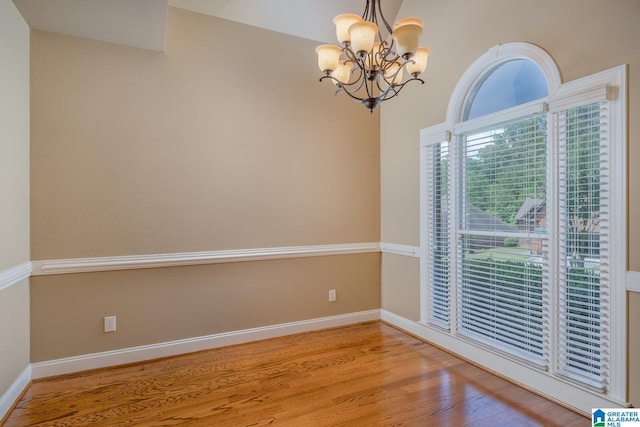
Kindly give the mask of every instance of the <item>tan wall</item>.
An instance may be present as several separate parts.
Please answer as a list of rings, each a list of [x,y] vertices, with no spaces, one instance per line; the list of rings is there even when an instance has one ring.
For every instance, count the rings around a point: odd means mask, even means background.
[[[32,260],[350,242],[377,241],[379,230],[379,180],[378,117],[344,99],[333,97],[333,84],[319,84],[314,49],[317,43],[181,10],[170,8],[166,54],[42,32],[32,32]]]
[[[277,324],[380,308],[379,253],[222,264],[198,266],[32,277],[32,363],[70,356],[150,344]],[[117,315],[117,333],[103,333],[103,316]],[[337,288],[337,302],[328,302],[328,291]]]
[[[0,0],[0,185],[0,272],[23,263],[29,260],[29,31],[28,27],[10,0]],[[29,298],[28,279],[0,291],[0,397],[4,394],[20,374],[29,364]]]
[[[432,50],[426,75],[427,84],[414,90],[407,89],[398,99],[382,106],[381,139],[381,239],[385,242],[413,245],[419,245],[419,130],[444,121],[451,94],[460,77],[473,62],[490,48],[501,43],[521,41],[532,43],[544,48],[555,59],[565,81],[570,81],[623,64],[629,64],[629,166],[640,164],[640,121],[636,119],[640,113],[640,25],[640,2],[633,0],[617,0],[604,2],[599,0],[522,0],[515,2],[510,0],[426,2],[415,0],[405,0],[398,16],[421,16],[426,23],[421,42]],[[629,218],[638,218],[640,214],[640,168],[629,167]],[[629,221],[629,268],[640,272],[640,221]],[[382,264],[387,270],[383,277],[382,294],[386,296],[397,284],[397,278],[404,277],[403,267],[388,263],[385,254]],[[636,405],[640,405],[640,374],[631,370],[632,391],[629,397]],[[630,361],[640,360],[638,337],[632,335]],[[629,305],[631,318],[636,318],[640,307],[635,297]],[[413,301],[406,301],[406,306],[392,309],[415,313]],[[416,279],[411,285],[414,293],[420,282]]]
[[[38,31],[32,31],[32,260],[379,241],[379,116],[333,94],[330,83],[320,83],[314,50],[317,43],[173,8],[169,10],[166,54]],[[32,360],[36,361],[316,317],[380,307],[379,254],[372,254],[223,265],[32,277]],[[103,316],[118,315],[118,333],[100,333]],[[338,288],[338,303],[327,304],[327,289]]]
[[[419,259],[411,257],[388,254],[384,254],[381,267],[381,282],[385,284],[381,291],[381,304],[384,309],[405,318],[416,321],[420,321],[420,291],[419,286],[414,285],[419,282],[420,278]]]

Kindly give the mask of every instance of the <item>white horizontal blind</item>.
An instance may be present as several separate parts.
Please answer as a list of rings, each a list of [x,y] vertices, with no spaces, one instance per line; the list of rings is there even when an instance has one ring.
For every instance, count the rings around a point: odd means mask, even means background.
[[[449,181],[448,174],[450,160],[448,142],[437,142],[426,147],[425,156],[425,174],[426,200],[428,208],[426,213],[427,235],[427,241],[429,245],[429,251],[427,255],[427,275],[429,308],[428,313],[428,322],[443,328],[449,328],[450,309],[449,250],[450,241],[449,236]]]
[[[542,366],[548,366],[549,353],[547,336],[549,304],[547,287],[542,285],[550,280],[547,256],[548,241],[546,225],[547,205],[547,146],[546,113],[538,113],[513,121],[476,131],[469,131],[459,136],[461,183],[459,187],[457,230],[459,267],[457,271],[458,295],[457,323],[458,333],[492,347]]]
[[[559,270],[559,300],[558,369],[561,374],[607,391],[609,356],[608,340],[606,336],[609,330],[609,257],[608,253],[610,220],[609,185],[610,169],[609,165],[608,116],[605,102],[590,104],[569,109],[557,113],[559,144],[559,197],[560,201],[559,240],[560,265]]]

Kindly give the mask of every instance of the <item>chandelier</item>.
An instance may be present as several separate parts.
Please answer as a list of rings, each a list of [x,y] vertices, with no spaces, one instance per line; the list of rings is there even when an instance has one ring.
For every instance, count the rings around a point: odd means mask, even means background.
[[[367,0],[365,9],[362,16],[351,14],[342,14],[335,17],[333,21],[336,26],[337,38],[341,46],[326,44],[316,47],[319,68],[324,74],[319,81],[329,79],[338,87],[334,95],[343,91],[356,102],[361,103],[372,112],[382,102],[395,97],[407,83],[414,81],[425,82],[419,77],[426,68],[429,49],[417,46],[424,25],[420,18],[405,18],[397,21],[392,29],[381,11],[380,0]],[[380,29],[381,24],[391,36],[391,43],[383,39]]]

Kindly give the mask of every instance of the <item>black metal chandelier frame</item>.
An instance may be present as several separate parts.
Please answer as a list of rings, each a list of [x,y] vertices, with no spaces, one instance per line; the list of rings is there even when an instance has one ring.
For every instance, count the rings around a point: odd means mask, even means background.
[[[392,33],[392,27],[385,18],[380,5],[380,0],[367,0],[366,6],[361,19],[374,23],[378,27],[377,38],[380,43],[378,49],[374,46],[371,52],[362,51],[354,52],[349,41],[343,41],[341,51],[346,57],[343,63],[350,63],[354,65],[351,74],[359,73],[355,81],[349,82],[342,82],[331,75],[331,71],[324,71],[325,75],[318,80],[331,79],[337,86],[334,96],[341,92],[345,93],[356,102],[364,104],[371,112],[382,102],[396,97],[407,83],[414,81],[424,84],[424,80],[418,77],[419,73],[412,73],[410,78],[401,83],[394,82],[399,74],[404,72],[407,65],[416,63],[411,59],[412,53],[401,57],[394,50],[394,40],[389,44],[382,36],[379,23],[383,24],[390,38]],[[392,73],[388,72],[394,65],[398,67]],[[377,90],[379,94],[375,96]]]

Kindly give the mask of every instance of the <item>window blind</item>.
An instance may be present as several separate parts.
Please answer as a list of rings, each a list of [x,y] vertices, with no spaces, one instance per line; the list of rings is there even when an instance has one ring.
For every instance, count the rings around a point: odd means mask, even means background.
[[[607,337],[609,318],[608,306],[609,294],[609,257],[608,253],[610,212],[609,199],[609,167],[608,116],[605,102],[590,104],[569,109],[557,113],[559,144],[559,197],[560,201],[559,240],[560,265],[559,270],[559,300],[558,369],[561,374],[606,390],[609,354]]]
[[[546,226],[547,194],[547,162],[546,113],[539,113],[479,131],[470,131],[459,136],[461,183],[458,190],[457,258],[460,264],[457,270],[458,296],[458,333],[539,365],[547,366],[549,357],[548,340],[544,339],[548,332],[547,314],[549,310],[548,288],[542,285],[550,279],[547,259],[548,241]]]
[[[426,152],[425,167],[427,176],[425,176],[427,204],[430,208],[427,212],[426,224],[428,224],[427,237],[430,244],[430,249],[427,261],[429,306],[428,317],[429,322],[443,328],[449,328],[450,299],[449,268],[449,247],[450,243],[449,234],[449,180],[448,176],[449,166],[449,157],[448,142],[439,142],[429,146]]]

